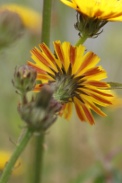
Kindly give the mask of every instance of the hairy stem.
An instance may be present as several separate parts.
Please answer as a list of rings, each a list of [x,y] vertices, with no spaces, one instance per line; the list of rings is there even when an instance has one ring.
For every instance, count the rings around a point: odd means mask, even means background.
[[[10,159],[7,163],[2,174],[0,179],[0,183],[7,183],[9,178],[11,174],[13,169],[14,169],[15,164],[18,158],[21,154],[25,148],[32,135],[33,134],[31,130],[27,129],[25,133],[17,145],[15,150],[12,155]]]

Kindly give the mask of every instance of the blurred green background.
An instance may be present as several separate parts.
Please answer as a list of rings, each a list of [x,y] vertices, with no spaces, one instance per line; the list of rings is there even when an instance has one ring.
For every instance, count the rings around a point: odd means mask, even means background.
[[[44,167],[43,174],[43,183],[122,183],[122,107],[116,107],[114,108],[104,109],[107,115],[106,119],[95,115],[96,123],[93,127],[86,123],[81,123],[76,115],[75,110],[71,120],[68,122],[61,118],[50,128],[46,134],[44,148],[44,159],[43,163]],[[36,45],[37,46],[40,42],[40,35],[32,35],[29,31],[25,31],[24,35],[10,46],[0,51],[0,127],[0,150],[9,151],[13,152],[16,142],[24,124],[21,120],[17,111],[17,106],[20,99],[19,95],[16,94],[11,81],[12,80],[15,66],[26,64],[26,60],[31,60],[30,50]],[[100,65],[101,65],[108,71],[108,77],[107,81],[122,82],[122,26],[122,22],[118,23],[108,23],[103,29],[103,33],[101,33],[97,39],[88,39],[85,44],[88,50],[94,51],[101,59]],[[53,40],[70,41],[73,45],[78,39],[78,33],[74,28],[74,24],[76,21],[76,13],[74,10],[67,7],[58,0],[53,0],[52,21],[51,26],[51,49]],[[33,165],[30,161],[31,157],[33,140],[32,140],[22,155],[22,160],[27,168],[27,170],[22,172],[21,175],[11,177],[10,182],[25,183],[29,182],[28,180],[29,174],[28,167]],[[14,1],[10,0],[0,0],[1,4],[14,3],[32,8],[41,14],[43,2],[42,0],[23,0],[25,1],[17,0]],[[122,91],[116,91],[119,96],[122,96]],[[22,162],[19,166],[23,166]],[[26,175],[27,171],[28,178]]]

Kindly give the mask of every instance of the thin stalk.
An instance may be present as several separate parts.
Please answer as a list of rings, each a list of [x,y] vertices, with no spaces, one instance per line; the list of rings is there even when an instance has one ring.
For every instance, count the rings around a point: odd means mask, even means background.
[[[41,42],[45,42],[46,45],[49,46],[50,40],[50,31],[51,17],[52,2],[52,0],[44,0],[43,3],[43,16],[42,29]]]
[[[79,45],[84,43],[88,37],[88,36],[84,34],[85,35],[82,35],[75,45],[75,46],[79,46]]]
[[[34,150],[33,159],[34,157],[33,167],[33,171],[32,169],[33,176],[31,182],[34,183],[40,183],[42,179],[42,175],[43,165],[42,167],[43,163],[43,152],[44,154],[43,150],[44,146],[43,147],[44,139],[44,135],[43,132],[40,136],[36,136],[36,138],[34,142],[34,147],[33,145]]]
[[[31,180],[30,179],[31,183],[41,183],[42,178],[42,174],[43,158],[43,148],[44,138],[44,134],[43,132],[40,136],[36,136],[35,143],[33,148],[35,147],[34,151],[34,155],[33,170],[33,176]],[[50,40],[50,30],[51,16],[52,0],[44,0],[43,3],[43,14],[42,31],[41,42],[43,42],[48,46],[49,46]]]
[[[17,145],[15,150],[10,159],[7,163],[2,174],[0,179],[0,183],[7,183],[12,172],[14,168],[16,162],[18,158],[21,154],[25,148],[28,142],[32,136],[33,133],[28,128],[26,132]]]

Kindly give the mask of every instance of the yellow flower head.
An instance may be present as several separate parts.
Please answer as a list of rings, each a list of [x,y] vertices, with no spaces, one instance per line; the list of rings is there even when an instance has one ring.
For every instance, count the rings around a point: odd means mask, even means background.
[[[2,151],[4,150],[0,151],[0,172],[3,171],[3,170],[5,167],[11,156],[11,153],[8,151]],[[13,175],[18,175],[22,174],[23,170],[23,167],[21,163],[21,162],[20,158],[16,163],[16,164],[13,170]]]
[[[103,20],[110,21],[122,21],[122,1],[120,0],[83,0],[61,0],[63,3],[78,11],[80,13],[92,18]]]
[[[91,124],[94,124],[94,119],[92,115],[91,110],[95,112],[101,116],[106,116],[101,110],[99,106],[105,107],[111,105],[113,97],[110,91],[105,89],[109,89],[109,85],[105,82],[101,81],[107,77],[104,69],[100,66],[96,66],[100,59],[97,55],[92,52],[85,52],[85,47],[81,45],[77,47],[76,46],[72,46],[69,42],[65,42],[61,43],[60,41],[54,41],[54,54],[50,51],[48,47],[43,43],[39,45],[40,49],[36,48],[36,47],[31,51],[34,62],[28,62],[28,65],[36,69],[37,73],[37,80],[42,82],[41,84],[37,84],[34,91],[39,91],[42,85],[49,84],[54,90],[53,96],[55,99],[63,104],[62,110],[60,111],[60,115],[65,117],[67,119],[70,117],[73,105],[74,105],[77,113],[81,121],[87,121]]]
[[[0,12],[2,12],[8,10],[11,12],[18,14],[23,23],[23,24],[25,27],[26,28],[33,32],[34,33],[40,33],[41,28],[42,18],[40,15],[40,14],[33,10],[29,8],[15,4],[4,4],[6,5],[2,5],[0,8]]]

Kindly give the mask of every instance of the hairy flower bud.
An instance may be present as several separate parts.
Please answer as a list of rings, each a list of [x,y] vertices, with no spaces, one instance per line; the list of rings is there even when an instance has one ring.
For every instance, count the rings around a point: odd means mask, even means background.
[[[60,111],[62,106],[60,103],[53,99],[53,92],[49,85],[45,85],[47,86],[42,87],[41,91],[39,92],[34,100],[27,104],[23,105],[19,105],[19,108],[18,108],[21,118],[27,123],[28,127],[32,129],[34,132],[38,132],[46,130],[48,128],[56,121],[58,112]]]
[[[19,92],[24,94],[25,93],[29,91],[33,90],[34,87],[36,83],[36,78],[37,74],[35,70],[35,69],[32,68],[32,67],[25,65],[18,67],[15,68],[14,79],[12,81],[14,86]]]

